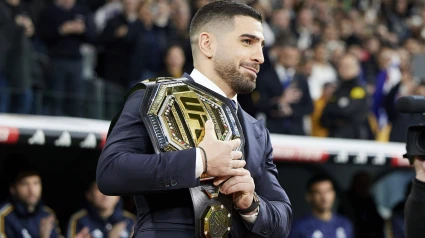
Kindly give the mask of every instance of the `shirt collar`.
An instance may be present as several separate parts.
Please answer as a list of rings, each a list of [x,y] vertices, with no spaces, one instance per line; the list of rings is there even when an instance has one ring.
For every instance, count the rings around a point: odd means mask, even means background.
[[[227,98],[227,97],[223,90],[219,88],[219,87],[206,77],[206,76],[196,69],[193,69],[193,70],[190,75],[196,83],[197,83]],[[233,98],[229,98],[234,101],[236,105],[238,105],[237,100],[237,93]]]

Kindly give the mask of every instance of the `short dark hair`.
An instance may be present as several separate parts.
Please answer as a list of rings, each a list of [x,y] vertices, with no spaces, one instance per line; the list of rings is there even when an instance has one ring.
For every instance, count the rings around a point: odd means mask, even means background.
[[[195,43],[195,39],[196,35],[204,26],[213,23],[222,24],[234,24],[234,17],[239,16],[246,16],[251,17],[261,22],[262,20],[261,14],[259,13],[251,7],[243,3],[238,2],[234,1],[223,1],[221,0],[212,2],[204,6],[198,10],[192,19],[190,26],[190,34],[191,44]]]
[[[326,175],[322,174],[317,174],[313,176],[308,180],[307,185],[306,187],[308,192],[311,192],[312,190],[312,186],[317,183],[327,181],[331,182],[333,187],[333,183],[330,177]]]

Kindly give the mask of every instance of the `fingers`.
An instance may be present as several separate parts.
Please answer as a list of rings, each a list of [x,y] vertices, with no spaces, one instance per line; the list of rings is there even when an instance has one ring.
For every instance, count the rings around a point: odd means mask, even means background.
[[[248,175],[246,174],[250,172],[249,171],[243,168],[238,168],[234,169],[230,169],[223,174],[223,176],[243,176]]]
[[[228,142],[231,144],[232,148],[232,150],[237,150],[235,149],[239,148],[240,144],[241,144],[241,140],[239,139],[235,139]]]
[[[242,168],[246,165],[246,161],[244,160],[233,160],[232,162],[231,160],[232,167],[233,169],[237,169]]]
[[[241,158],[242,158],[242,152],[238,151],[233,151],[231,152],[232,160],[237,160]]]
[[[217,140],[217,137],[214,129],[214,125],[212,121],[211,120],[207,120],[205,124],[205,133],[204,140],[208,138],[208,139],[213,140]]]
[[[222,184],[220,188],[220,192],[224,194],[231,194],[237,192],[246,192],[253,191],[255,187],[254,182],[251,176],[247,174],[248,175],[242,176],[235,176],[229,179],[223,183]]]
[[[214,180],[213,184],[216,186],[218,186],[227,180],[231,178],[231,176],[221,176],[219,177],[215,177]]]

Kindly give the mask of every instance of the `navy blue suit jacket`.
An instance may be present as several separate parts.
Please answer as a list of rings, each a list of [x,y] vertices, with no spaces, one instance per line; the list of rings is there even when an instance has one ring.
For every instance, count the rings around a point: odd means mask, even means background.
[[[194,221],[189,188],[201,185],[199,178],[195,178],[196,152],[195,148],[180,151],[155,154],[149,136],[139,112],[140,106],[143,102],[144,90],[140,90],[135,92],[128,98],[121,115],[107,140],[98,162],[97,171],[97,181],[100,191],[107,195],[133,195],[137,206],[137,223],[135,227],[135,237],[171,237],[179,238],[194,237]],[[245,148],[246,169],[250,171],[255,183],[255,190],[260,198],[260,210],[255,223],[251,224],[246,221],[234,210],[232,224],[231,237],[276,237],[283,238],[288,236],[292,219],[292,211],[289,199],[277,180],[278,173],[272,157],[272,149],[269,134],[262,122],[256,120],[250,116],[239,107],[238,116],[242,126],[246,141]],[[191,79],[188,74],[183,76]]]

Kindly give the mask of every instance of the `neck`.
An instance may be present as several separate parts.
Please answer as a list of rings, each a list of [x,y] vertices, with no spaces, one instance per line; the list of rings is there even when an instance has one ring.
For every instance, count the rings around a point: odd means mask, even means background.
[[[216,73],[212,67],[204,67],[201,65],[207,65],[202,63],[198,64],[195,64],[195,68],[215,84],[225,93],[228,98],[232,98],[236,96],[236,92],[232,89],[228,83],[226,82]]]
[[[314,216],[320,220],[324,221],[328,221],[331,220],[332,216],[332,211],[328,210],[330,211],[323,211],[313,210],[312,212]]]
[[[99,210],[98,213],[99,211],[99,216],[103,219],[105,220],[109,218],[111,215],[112,217],[113,211],[114,213],[114,208],[110,208],[112,209]]]

